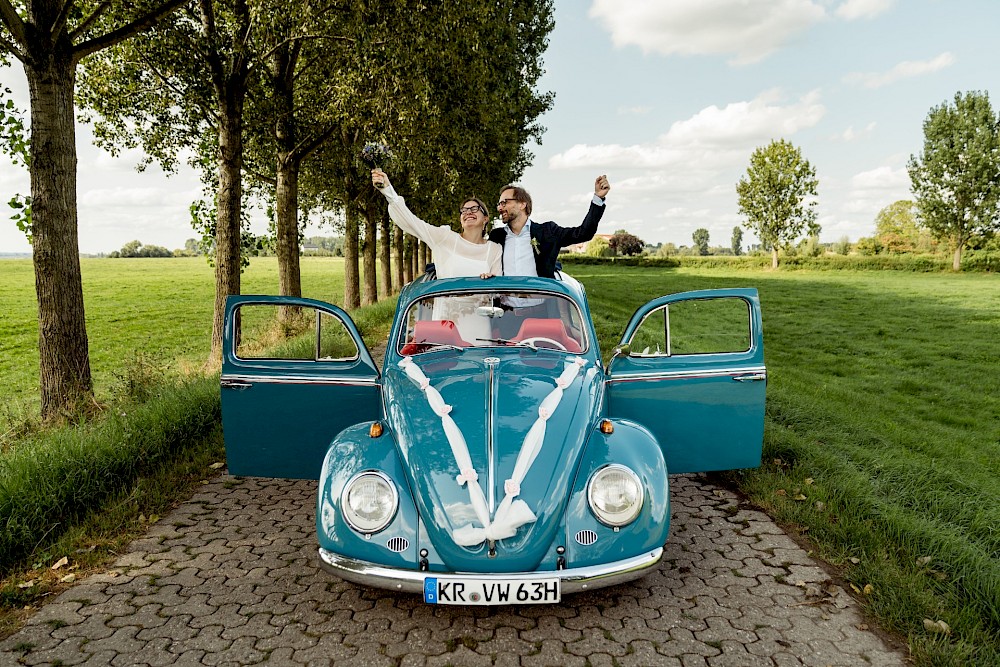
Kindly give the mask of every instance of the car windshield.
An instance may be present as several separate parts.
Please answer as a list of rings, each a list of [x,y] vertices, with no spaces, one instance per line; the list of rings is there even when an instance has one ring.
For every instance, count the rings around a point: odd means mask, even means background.
[[[489,346],[516,346],[580,353],[587,349],[587,337],[579,308],[573,301],[563,296],[549,293],[495,290],[490,292],[460,293],[429,296],[411,303],[405,319],[405,334],[399,337],[398,352],[403,355],[413,355],[443,348],[459,349]]]

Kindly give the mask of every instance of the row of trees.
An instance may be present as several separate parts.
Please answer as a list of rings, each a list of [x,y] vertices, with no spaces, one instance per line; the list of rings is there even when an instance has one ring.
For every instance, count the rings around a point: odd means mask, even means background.
[[[877,233],[875,239],[862,239],[861,252],[877,252],[881,246],[898,252],[913,247],[930,248],[935,242],[947,244],[953,253],[953,269],[959,270],[963,250],[983,244],[1000,230],[1000,118],[993,110],[987,93],[973,91],[965,94],[956,93],[953,104],[947,102],[931,109],[923,125],[924,143],[922,153],[911,156],[907,166],[915,201],[896,202],[882,211],[876,221]],[[778,267],[778,249],[789,246],[805,232],[812,239],[819,234],[816,209],[818,180],[814,168],[791,143],[781,138],[753,151],[746,175],[736,184],[739,211],[745,218],[744,226],[755,231],[765,247],[772,248],[772,267]],[[695,246],[707,248],[708,230],[697,230],[694,235]],[[734,250],[737,245],[734,229]]]
[[[406,183],[410,201],[431,217],[450,218],[454,202],[467,193],[492,193],[521,174],[531,158],[524,145],[543,134],[537,118],[551,106],[552,96],[535,90],[552,22],[552,0],[469,0],[457,3],[281,0],[0,0],[0,54],[20,60],[28,80],[31,103],[28,165],[31,173],[30,224],[39,308],[42,417],[50,418],[90,400],[92,389],[79,262],[76,199],[75,99],[80,103],[101,144],[113,152],[137,146],[168,171],[185,159],[201,171],[207,197],[199,209],[214,255],[216,294],[211,356],[219,357],[224,298],[239,293],[246,196],[258,196],[273,206],[281,295],[301,295],[299,272],[300,214],[307,210],[339,221],[344,230],[347,279],[343,304],[349,308],[377,299],[376,260],[382,263],[381,275],[403,281],[402,261],[391,271],[387,239],[402,247],[401,233],[392,235],[384,207],[358,157],[363,145],[378,141],[394,150],[393,181]],[[386,241],[378,254],[374,242],[380,237]]]

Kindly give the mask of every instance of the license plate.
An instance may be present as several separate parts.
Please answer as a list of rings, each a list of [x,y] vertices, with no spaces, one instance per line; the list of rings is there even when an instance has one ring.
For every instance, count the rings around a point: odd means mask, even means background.
[[[523,604],[546,604],[557,603],[561,601],[560,580],[556,578],[526,580],[470,579],[453,579],[446,577],[426,577],[424,583],[424,601],[431,604],[484,605]]]

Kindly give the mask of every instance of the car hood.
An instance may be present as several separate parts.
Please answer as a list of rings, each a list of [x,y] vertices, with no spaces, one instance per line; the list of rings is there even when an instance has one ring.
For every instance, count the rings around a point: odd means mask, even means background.
[[[415,356],[399,365],[386,368],[384,380],[387,420],[397,439],[417,507],[430,543],[448,570],[472,572],[530,571],[538,568],[557,536],[577,465],[601,403],[603,386],[596,362],[547,350],[468,350],[457,356],[446,350]],[[526,441],[535,442],[540,427],[544,426],[544,436],[515,496],[535,518],[521,525],[512,536],[495,541],[496,555],[490,558],[488,540],[468,545],[467,535],[483,528],[470,495],[470,486],[456,480],[462,473],[452,445],[464,440],[492,521],[505,496],[505,482],[514,475],[515,464]],[[562,376],[564,386],[559,397],[556,381]],[[533,425],[537,432],[528,437]],[[414,366],[407,372],[405,363]]]

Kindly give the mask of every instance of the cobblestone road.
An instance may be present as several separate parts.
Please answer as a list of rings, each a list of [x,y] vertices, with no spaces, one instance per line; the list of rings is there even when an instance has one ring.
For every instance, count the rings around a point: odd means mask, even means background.
[[[558,606],[456,608],[428,606],[418,597],[365,589],[335,579],[318,568],[313,524],[315,483],[219,477],[158,523],[105,573],[86,578],[35,614],[20,631],[0,643],[0,665],[321,665],[340,664],[416,666],[453,665],[747,667],[905,665],[904,657],[866,629],[854,601],[764,514],[740,508],[736,496],[695,476],[672,477],[673,523],[663,562],[657,571],[632,584],[569,596]]]

